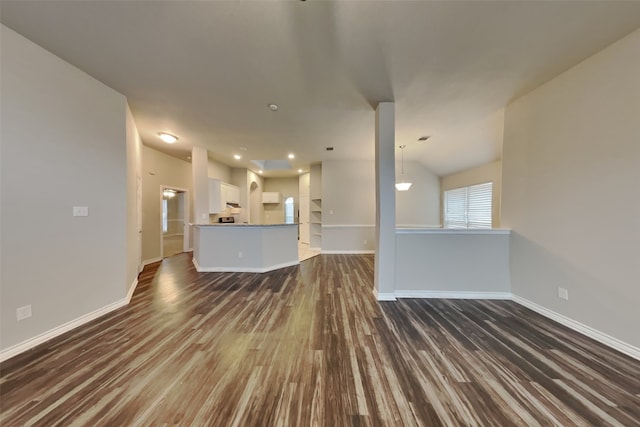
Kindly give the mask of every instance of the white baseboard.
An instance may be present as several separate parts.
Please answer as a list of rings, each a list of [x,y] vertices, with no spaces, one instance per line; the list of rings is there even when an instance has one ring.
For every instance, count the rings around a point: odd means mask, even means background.
[[[153,258],[146,260],[145,259],[142,263],[142,268],[146,267],[147,265],[162,261],[164,259],[161,257],[155,257],[157,258]]]
[[[29,350],[36,346],[41,344],[69,331],[85,324],[108,313],[125,306],[128,304],[127,299],[122,299],[79,317],[43,333],[8,348],[0,352],[0,363],[19,354]]]
[[[640,361],[640,348],[633,346],[618,339],[556,312],[516,295],[512,295],[512,300],[517,303],[526,307],[542,315],[582,334],[635,359]]]
[[[423,298],[427,299],[429,298],[452,299],[487,299],[510,300],[512,296],[510,292],[484,292],[462,291],[440,291],[418,290],[396,290],[395,293],[396,298]]]
[[[191,258],[194,266],[198,272],[241,272],[260,273],[264,273],[279,269],[296,265],[300,265],[298,260],[274,265],[266,267],[201,267],[195,258]]]
[[[321,253],[324,254],[375,254],[375,250],[322,250]]]
[[[373,292],[376,299],[376,300],[381,301],[396,301],[396,296],[394,292],[385,293],[381,293],[374,289]]]
[[[130,286],[129,290],[126,297],[126,303],[128,304],[130,302],[133,295],[138,284],[138,278],[136,277]]]

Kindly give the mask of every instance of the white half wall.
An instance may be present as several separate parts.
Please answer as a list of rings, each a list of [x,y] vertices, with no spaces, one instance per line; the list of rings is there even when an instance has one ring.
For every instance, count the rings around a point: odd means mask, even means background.
[[[400,297],[453,297],[460,295],[476,298],[499,297],[510,298],[509,246],[510,248],[509,230],[497,230],[405,229],[397,229],[396,234],[396,281],[395,296]]]
[[[640,348],[640,311],[637,306],[640,299],[640,166],[640,30],[638,30],[509,105],[505,117],[503,169],[502,225],[513,229],[511,251],[512,292],[519,297],[634,346]],[[568,289],[569,300],[558,299],[558,287]]]
[[[0,349],[2,353],[11,348],[27,349],[21,343],[29,342],[91,313],[116,306],[125,300],[130,279],[135,274],[128,260],[135,255],[128,251],[132,230],[127,227],[133,213],[126,208],[131,187],[128,183],[127,158],[127,106],[125,97],[6,27],[1,26],[1,138],[2,143],[1,172],[1,206]],[[31,305],[32,316],[19,322],[16,318],[16,308]],[[73,216],[73,206],[88,207],[88,216]]]

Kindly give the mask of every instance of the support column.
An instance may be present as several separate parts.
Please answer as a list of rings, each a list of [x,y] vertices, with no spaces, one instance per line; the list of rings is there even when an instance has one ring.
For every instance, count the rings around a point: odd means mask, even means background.
[[[380,102],[376,109],[375,134],[376,209],[376,241],[374,291],[378,300],[395,300],[395,231],[396,227],[395,210],[395,110],[393,102]]]
[[[192,150],[191,160],[192,164],[193,196],[193,205],[194,211],[193,218],[193,222],[197,224],[202,224],[209,223],[209,194],[208,171],[208,154],[206,148],[202,147],[194,146]]]

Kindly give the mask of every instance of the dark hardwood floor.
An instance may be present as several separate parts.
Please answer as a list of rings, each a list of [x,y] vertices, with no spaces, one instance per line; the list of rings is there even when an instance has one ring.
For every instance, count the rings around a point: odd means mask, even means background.
[[[183,425],[206,426],[427,426],[488,425],[640,426],[640,363],[508,301],[440,300],[405,300],[377,303],[372,295],[373,257],[362,255],[321,255],[292,267],[265,274],[233,273],[196,273],[187,253],[146,268],[130,305],[68,333],[0,365],[1,426],[37,425],[136,426]]]

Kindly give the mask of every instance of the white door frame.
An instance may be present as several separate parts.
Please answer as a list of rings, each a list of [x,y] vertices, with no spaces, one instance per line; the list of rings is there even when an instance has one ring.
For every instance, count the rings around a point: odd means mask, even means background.
[[[165,189],[170,189],[185,193],[184,194],[183,201],[184,216],[183,231],[183,252],[188,252],[190,248],[190,229],[189,220],[190,216],[189,205],[189,191],[190,190],[170,185],[160,185],[159,200],[159,206],[160,218],[162,216],[163,204],[163,193]],[[160,259],[164,259],[164,244],[162,228],[162,218],[161,219],[159,228],[160,240]]]

